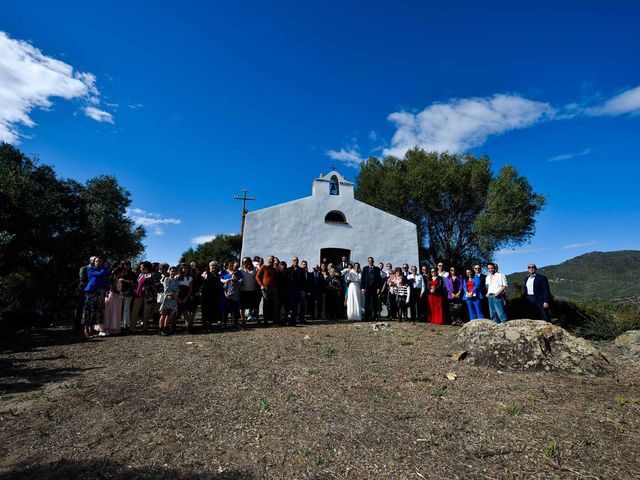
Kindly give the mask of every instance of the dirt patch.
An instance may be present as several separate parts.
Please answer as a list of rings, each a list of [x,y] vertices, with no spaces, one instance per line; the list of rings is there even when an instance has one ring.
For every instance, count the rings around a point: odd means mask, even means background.
[[[457,328],[390,322],[388,328],[374,329],[371,324],[314,324],[307,326],[166,337],[138,335],[80,343],[64,331],[28,332],[0,345],[0,479],[29,478],[540,478],[635,478],[640,462],[633,454],[640,440],[639,365],[622,362],[613,349],[606,355],[616,368],[610,376],[588,377],[562,374],[502,372],[457,361],[451,357]]]

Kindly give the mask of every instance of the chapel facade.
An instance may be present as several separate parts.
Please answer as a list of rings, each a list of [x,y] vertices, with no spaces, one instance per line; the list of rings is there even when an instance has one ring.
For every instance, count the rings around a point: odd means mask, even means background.
[[[242,257],[258,255],[265,258],[272,254],[289,264],[294,256],[307,261],[310,268],[324,257],[331,263],[338,264],[344,255],[351,261],[358,261],[362,266],[366,265],[368,256],[373,256],[376,262],[389,262],[396,266],[406,263],[418,265],[418,246],[416,225],[355,199],[353,183],[348,181],[336,171],[332,171],[313,180],[311,196],[251,212],[245,217],[242,251]]]

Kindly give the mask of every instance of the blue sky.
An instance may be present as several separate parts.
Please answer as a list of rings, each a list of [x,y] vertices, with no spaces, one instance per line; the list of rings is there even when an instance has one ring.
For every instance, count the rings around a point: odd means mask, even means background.
[[[0,112],[0,137],[54,165],[60,175],[82,180],[104,173],[115,175],[133,195],[132,216],[148,227],[147,250],[149,258],[172,262],[199,237],[239,231],[241,203],[232,199],[246,186],[257,199],[248,206],[253,210],[309,195],[312,179],[335,164],[347,178],[355,179],[358,162],[372,154],[401,153],[413,145],[490,155],[496,169],[511,162],[549,201],[538,220],[536,237],[529,244],[497,253],[502,272],[524,270],[527,263],[553,264],[586,252],[639,248],[640,202],[637,185],[640,115],[640,7],[630,2],[533,2],[527,6],[495,2],[456,2],[455,6],[417,2],[210,2],[179,1],[91,2],[4,0],[0,21]]]

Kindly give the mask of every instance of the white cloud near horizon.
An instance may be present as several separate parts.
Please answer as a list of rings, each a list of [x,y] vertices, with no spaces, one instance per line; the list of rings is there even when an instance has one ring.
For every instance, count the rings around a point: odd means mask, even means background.
[[[526,254],[537,253],[547,251],[555,251],[559,248],[563,250],[576,249],[590,246],[599,242],[595,241],[586,241],[588,242],[574,243],[567,244],[560,247],[531,247],[520,248],[516,249],[504,248],[496,252],[497,255],[513,255]]]
[[[490,97],[478,97],[459,99],[454,98],[444,103],[434,103],[416,114],[403,111],[391,113],[388,118],[397,128],[391,140],[391,146],[383,151],[384,155],[402,157],[407,150],[417,146],[425,150],[447,151],[451,153],[460,153],[470,148],[482,145],[490,135],[497,135],[511,130],[529,127],[539,122],[553,118],[556,111],[549,103],[534,101],[515,95],[497,94]]]
[[[571,153],[558,155],[553,157],[548,160],[549,162],[562,161],[572,159],[572,158],[587,155],[591,152],[591,148],[587,148],[582,151],[578,153]]]
[[[587,241],[589,242],[577,243],[573,243],[565,245],[561,248],[566,249],[572,249],[581,248],[593,245],[597,243],[597,241]]]
[[[174,218],[163,218],[162,214],[150,212],[137,208],[127,209],[127,213],[132,220],[137,224],[152,229],[154,235],[159,236],[164,235],[164,231],[162,227],[165,225],[172,224],[177,225],[181,224],[181,220]]]
[[[547,250],[546,248],[531,248],[511,249],[506,248],[500,250],[495,253],[501,255],[510,255],[525,254],[541,252]]]
[[[30,113],[37,108],[47,110],[53,106],[52,97],[59,97],[67,100],[81,99],[92,105],[83,109],[85,115],[97,121],[113,123],[113,116],[107,112],[96,107],[100,104],[99,92],[96,86],[96,77],[91,73],[77,71],[69,64],[45,55],[37,48],[25,41],[12,39],[4,32],[0,30],[0,141],[11,143],[18,143],[22,135],[18,126],[34,127],[35,123],[30,117]]]
[[[205,243],[211,241],[217,237],[217,235],[213,234],[209,234],[211,235],[202,235],[194,237],[191,239],[191,243],[196,245],[200,245]]]

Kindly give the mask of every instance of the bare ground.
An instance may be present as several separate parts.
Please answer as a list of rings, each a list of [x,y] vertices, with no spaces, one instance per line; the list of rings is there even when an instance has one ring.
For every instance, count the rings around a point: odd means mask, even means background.
[[[616,369],[615,376],[584,377],[547,373],[498,372],[450,359],[456,327],[390,323],[391,328],[375,332],[371,324],[339,323],[194,335],[136,335],[81,342],[63,329],[24,333],[0,342],[0,480],[20,478],[434,478],[640,479],[640,376],[637,363],[626,361],[608,345],[603,346]],[[447,372],[458,374],[455,380],[445,378]]]

